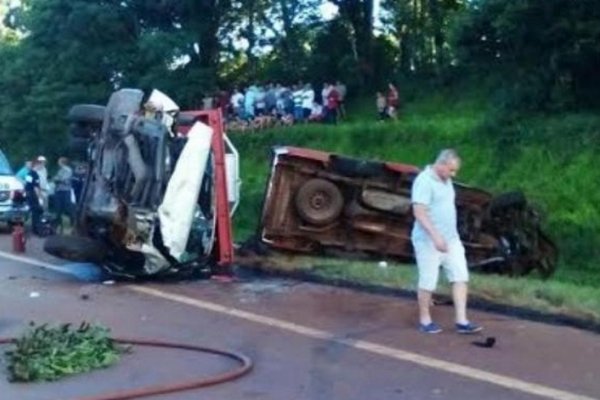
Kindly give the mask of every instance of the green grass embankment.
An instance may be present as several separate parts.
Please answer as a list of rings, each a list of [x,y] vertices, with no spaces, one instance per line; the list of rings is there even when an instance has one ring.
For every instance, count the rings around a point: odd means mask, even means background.
[[[458,149],[464,161],[459,180],[497,193],[519,189],[541,208],[546,218],[545,229],[558,244],[560,251],[560,264],[552,280],[574,286],[600,287],[600,266],[596,262],[600,253],[600,183],[600,169],[597,165],[600,142],[600,117],[590,114],[536,115],[525,116],[496,115],[485,107],[485,102],[480,99],[458,100],[442,96],[434,96],[406,104],[397,122],[377,122],[368,102],[362,107],[350,111],[351,118],[337,126],[315,125],[302,125],[258,133],[243,133],[230,135],[241,154],[241,169],[243,183],[241,203],[234,221],[237,240],[243,240],[254,232],[258,223],[262,198],[269,169],[270,148],[274,145],[290,145],[314,148],[358,157],[407,163],[422,166],[431,161],[440,148],[453,147]],[[600,308],[600,298],[594,307]]]

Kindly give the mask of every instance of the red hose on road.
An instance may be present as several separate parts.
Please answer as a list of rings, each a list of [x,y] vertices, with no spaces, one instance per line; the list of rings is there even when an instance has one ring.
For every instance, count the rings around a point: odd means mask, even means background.
[[[122,391],[109,394],[86,397],[72,400],[122,400],[137,399],[145,397],[196,389],[234,380],[248,373],[252,368],[252,361],[244,355],[237,353],[212,348],[160,341],[144,340],[121,338],[112,338],[115,342],[123,344],[129,344],[142,346],[178,349],[207,353],[218,355],[237,361],[240,365],[239,367],[230,371],[206,378],[197,379],[180,382],[173,384],[158,385]],[[13,338],[0,338],[0,344],[12,343],[17,339]]]

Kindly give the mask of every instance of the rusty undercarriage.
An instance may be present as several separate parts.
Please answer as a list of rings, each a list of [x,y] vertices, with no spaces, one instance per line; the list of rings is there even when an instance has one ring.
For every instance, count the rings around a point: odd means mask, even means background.
[[[339,249],[349,253],[363,253],[406,260],[414,258],[410,237],[413,221],[410,200],[411,183],[420,169],[414,166],[392,163],[359,160],[319,151],[293,147],[274,147],[270,176],[265,195],[260,230],[261,241],[274,248],[315,254]],[[545,278],[554,272],[558,255],[557,247],[542,230],[539,215],[521,192],[511,192],[495,196],[483,190],[455,183],[459,233],[464,244],[469,266],[480,270],[517,276],[528,274],[535,271]]]

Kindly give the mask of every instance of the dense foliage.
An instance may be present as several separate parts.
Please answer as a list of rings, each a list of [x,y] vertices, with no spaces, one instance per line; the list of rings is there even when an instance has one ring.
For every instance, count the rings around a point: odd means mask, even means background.
[[[502,102],[512,108],[535,110],[540,109],[557,110],[585,106],[597,106],[600,102],[597,91],[600,87],[600,77],[597,72],[600,66],[600,3],[592,0],[575,1],[565,0],[538,1],[532,0],[506,1],[502,0],[478,0],[470,2],[456,35],[456,48],[461,52],[460,60],[471,67],[470,71],[482,71],[493,76],[502,88]]]
[[[159,2],[144,0],[23,0],[12,8],[0,8],[4,23],[0,28],[0,145],[8,148],[13,159],[40,152],[56,155],[53,144],[65,137],[64,111],[74,102],[103,102],[116,87],[159,88],[173,95],[184,108],[198,107],[204,94],[223,87],[269,80],[285,81],[302,80],[317,83],[338,78],[347,83],[352,92],[372,93],[390,81],[432,90],[467,77],[490,85],[490,97],[500,109],[558,110],[577,107],[595,107],[598,103],[600,52],[600,3],[592,0],[513,1],[495,0],[261,0],[167,0]],[[319,10],[322,5],[336,6],[338,11],[326,20]]]

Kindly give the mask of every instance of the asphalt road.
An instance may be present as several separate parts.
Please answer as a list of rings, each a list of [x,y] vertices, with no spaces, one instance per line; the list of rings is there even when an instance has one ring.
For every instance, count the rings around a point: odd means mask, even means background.
[[[174,284],[113,285],[85,282],[61,271],[61,262],[39,252],[39,244],[31,243],[25,259],[14,258],[9,251],[8,237],[3,236],[0,244],[0,337],[19,335],[30,321],[56,323],[89,321],[101,323],[111,328],[114,336],[156,339],[229,349],[246,354],[253,359],[255,366],[251,373],[236,381],[191,392],[151,397],[156,400],[247,399],[342,400],[441,399],[568,399],[579,400],[600,398],[600,337],[596,334],[571,328],[547,325],[486,313],[473,313],[471,318],[487,328],[482,336],[461,336],[451,330],[452,308],[439,305],[434,311],[439,323],[448,329],[440,335],[422,335],[415,330],[416,306],[413,301],[287,280],[240,280],[230,283],[203,281]],[[51,383],[33,384],[12,384],[0,375],[0,400],[75,400],[92,395],[221,372],[234,365],[230,362],[214,356],[192,354],[178,351],[138,348],[115,367]],[[493,335],[498,341],[492,349],[473,346],[472,340],[481,340]]]

